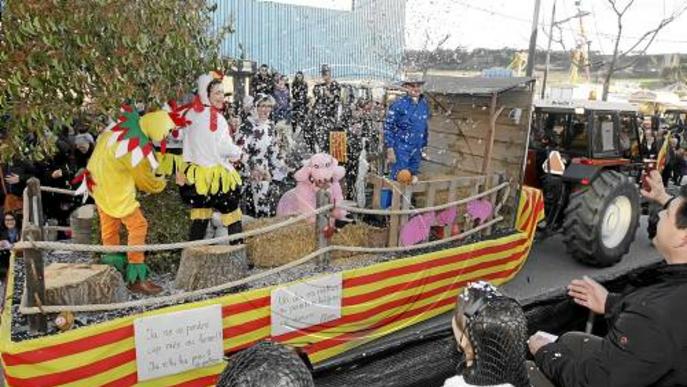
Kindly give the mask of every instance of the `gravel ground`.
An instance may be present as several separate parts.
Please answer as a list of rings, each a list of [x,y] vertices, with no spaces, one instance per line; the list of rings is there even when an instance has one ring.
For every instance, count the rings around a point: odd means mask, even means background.
[[[414,256],[434,251],[435,247],[406,252],[372,255],[362,255],[351,258],[336,259],[329,267],[320,267],[314,261],[255,281],[247,285],[186,300],[185,302],[198,301],[247,290],[293,281],[317,274],[332,273],[366,266],[399,258]],[[24,284],[24,267],[22,259],[16,259],[14,290],[12,304],[12,341],[19,341],[44,336],[29,332],[27,318],[18,311]],[[77,328],[168,306],[175,304],[173,303],[131,308],[106,312],[76,313],[74,327]],[[45,255],[44,261],[45,267],[54,262],[89,263],[94,262],[90,254],[57,250]],[[160,296],[179,294],[184,291],[174,287],[174,273],[153,273],[151,279],[164,289]],[[478,241],[479,237],[471,236],[464,240],[447,243],[446,248],[453,247]],[[51,317],[48,321],[48,336],[59,332]],[[129,300],[136,300],[148,297],[128,292]],[[513,231],[508,230],[494,232],[493,239]],[[249,269],[248,275],[256,274],[265,270],[258,268]]]

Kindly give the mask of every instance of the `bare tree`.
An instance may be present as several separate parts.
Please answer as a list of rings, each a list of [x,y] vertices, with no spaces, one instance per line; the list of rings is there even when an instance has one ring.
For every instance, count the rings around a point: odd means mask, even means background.
[[[687,2],[684,2],[669,15],[661,20],[656,27],[646,32],[637,39],[628,49],[621,52],[619,47],[623,32],[623,18],[636,0],[628,0],[623,7],[619,5],[617,0],[607,0],[615,13],[617,18],[617,32],[615,40],[613,55],[604,80],[602,100],[606,101],[608,97],[611,80],[615,72],[634,66],[639,58],[645,54],[655,39],[659,32],[682,15],[687,9]],[[631,54],[633,54],[634,59],[622,65],[618,65]]]

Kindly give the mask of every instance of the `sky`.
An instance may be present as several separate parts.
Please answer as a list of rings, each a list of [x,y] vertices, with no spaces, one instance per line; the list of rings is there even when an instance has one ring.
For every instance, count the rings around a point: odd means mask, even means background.
[[[408,0],[406,14],[406,47],[412,49],[425,48],[434,49],[445,36],[450,35],[442,47],[447,48],[464,47],[470,49],[481,47],[496,49],[506,47],[526,49],[529,43],[535,0]],[[686,0],[636,0],[625,16],[624,37],[621,41],[620,49],[626,49],[633,45],[638,37],[655,27],[663,17],[679,7],[687,5]],[[607,0],[581,0],[581,9],[592,13],[583,21],[592,50],[598,50],[605,54],[611,54],[616,30],[616,17]],[[660,32],[648,53],[687,53],[687,13]],[[562,25],[562,40],[568,51],[574,43],[580,25],[576,20]],[[577,14],[575,0],[557,0],[556,21]],[[541,0],[540,22],[544,23],[546,35],[550,24],[553,0]],[[540,27],[538,37],[538,49],[545,49],[548,39]],[[553,43],[553,50],[562,50],[562,45]],[[619,5],[624,5],[629,0],[616,0]]]

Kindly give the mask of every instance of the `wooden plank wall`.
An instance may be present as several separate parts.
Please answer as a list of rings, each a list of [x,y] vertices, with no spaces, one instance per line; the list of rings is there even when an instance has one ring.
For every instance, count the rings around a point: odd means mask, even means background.
[[[422,162],[420,180],[430,180],[434,178],[446,176],[465,176],[480,175],[490,120],[490,97],[477,97],[462,95],[449,95],[438,94],[429,96],[432,110],[427,152],[428,160]],[[513,197],[503,210],[504,214],[514,213],[516,195],[519,190],[524,159],[526,155],[526,147],[532,100],[532,92],[526,88],[512,90],[500,94],[497,101],[497,108],[504,105],[504,110],[496,121],[496,132],[493,151],[492,172],[502,174],[505,178],[514,182]],[[519,124],[509,117],[509,113],[516,108],[522,109]]]

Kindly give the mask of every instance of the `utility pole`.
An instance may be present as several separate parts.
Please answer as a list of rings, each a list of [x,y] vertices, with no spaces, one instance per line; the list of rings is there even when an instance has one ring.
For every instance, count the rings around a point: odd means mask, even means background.
[[[542,83],[541,94],[541,99],[545,99],[545,93],[550,63],[550,58],[551,48],[553,37],[553,31],[555,23],[556,4],[557,0],[554,0],[552,9],[552,13],[550,23],[549,35],[546,56],[545,69]]]
[[[529,47],[527,67],[526,70],[526,74],[529,78],[533,75],[536,53],[536,47],[538,27],[541,0],[535,0],[535,5],[533,19],[530,41]]]

